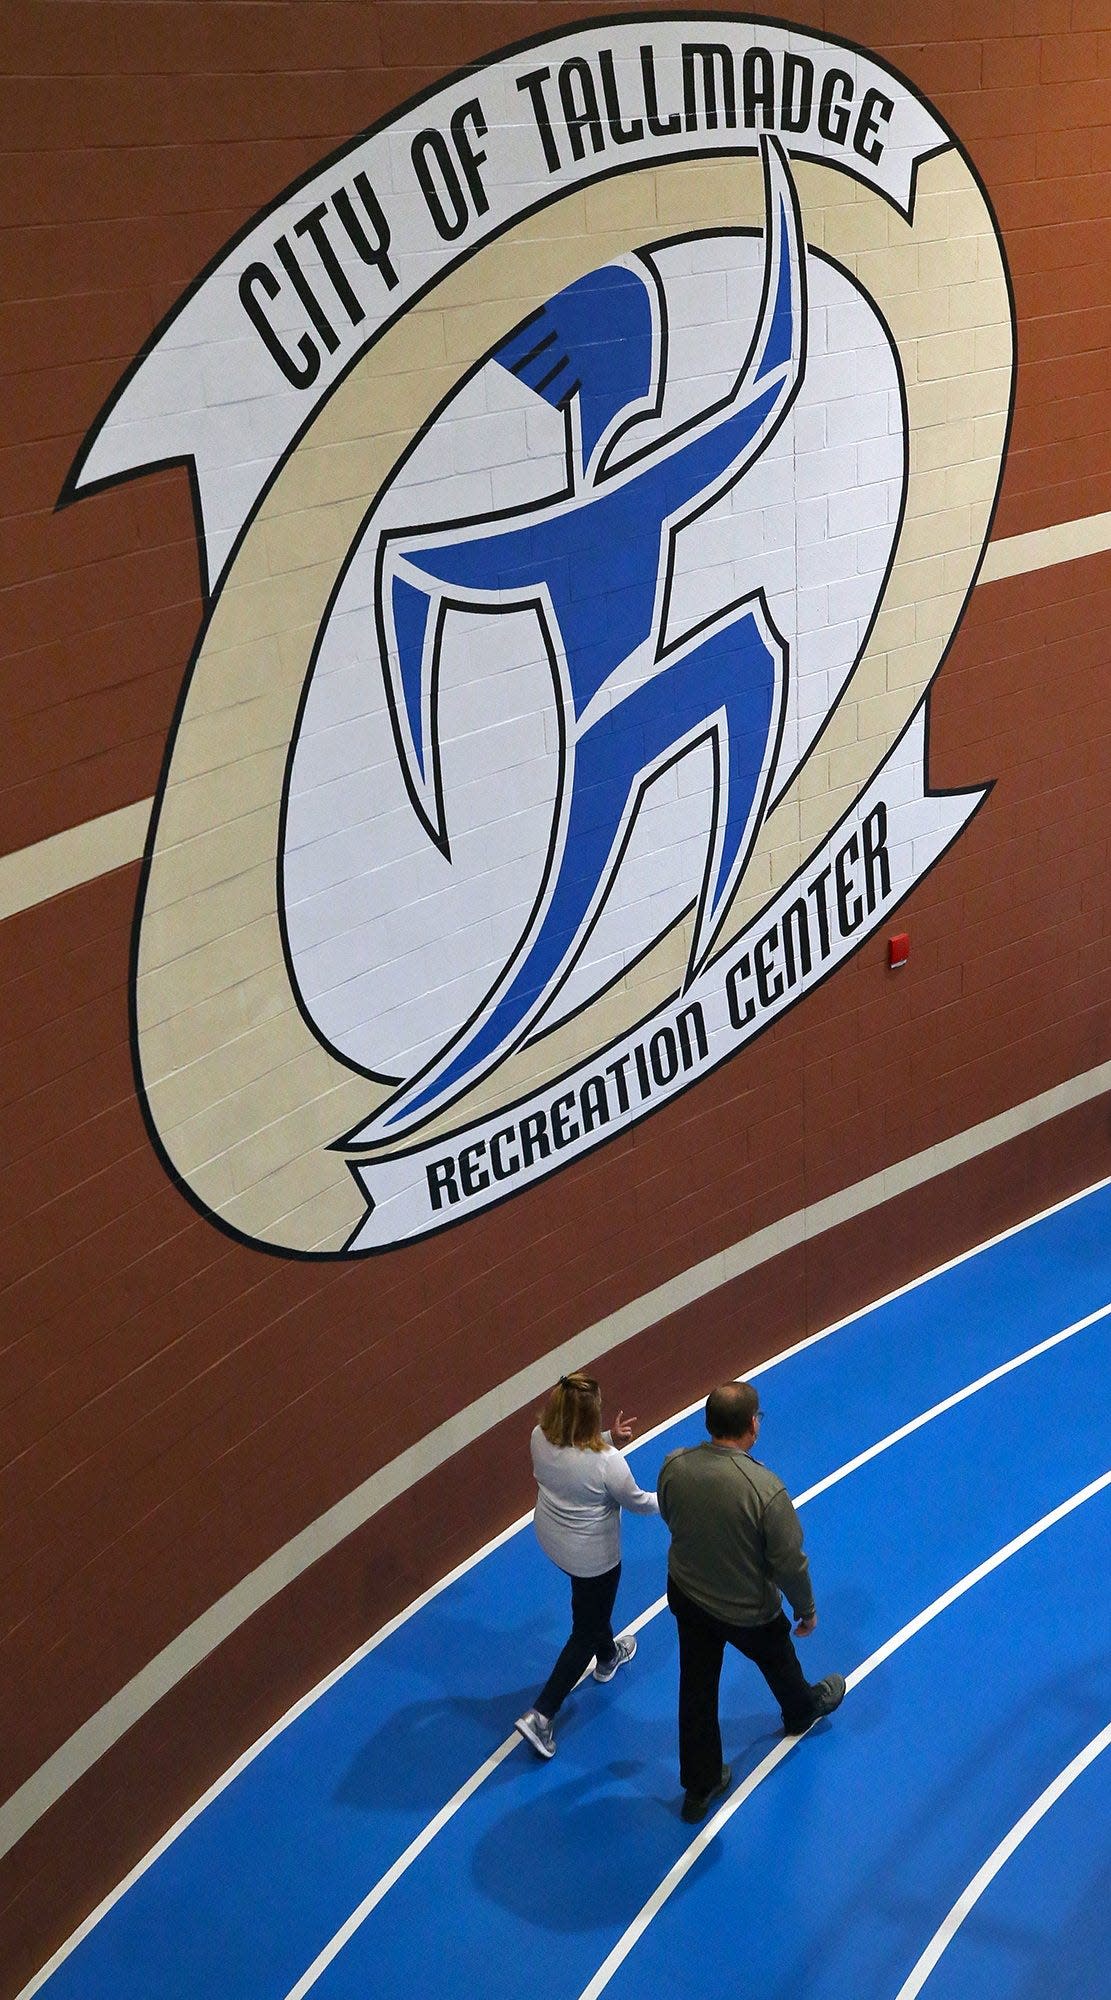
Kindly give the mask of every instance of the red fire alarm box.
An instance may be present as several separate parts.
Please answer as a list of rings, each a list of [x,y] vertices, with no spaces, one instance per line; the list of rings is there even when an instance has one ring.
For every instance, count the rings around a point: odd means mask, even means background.
[[[904,966],[909,960],[909,934],[903,933],[892,936],[889,940],[889,967],[893,969]]]

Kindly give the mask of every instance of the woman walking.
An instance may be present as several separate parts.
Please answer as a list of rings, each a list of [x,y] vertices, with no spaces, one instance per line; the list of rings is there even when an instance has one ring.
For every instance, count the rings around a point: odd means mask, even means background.
[[[658,1514],[656,1495],[640,1490],[617,1444],[629,1441],[636,1423],[619,1411],[610,1432],[601,1432],[601,1398],[598,1382],[581,1373],[562,1376],[549,1397],[531,1437],[532,1463],[538,1489],[533,1525],[542,1550],[571,1580],[572,1631],[534,1705],[516,1721],[516,1729],[540,1756],[550,1759],[556,1749],[552,1723],[561,1705],[594,1656],[594,1679],[606,1683],[636,1652],[635,1636],[614,1637],[610,1621],[620,1577],[620,1508],[644,1514]]]

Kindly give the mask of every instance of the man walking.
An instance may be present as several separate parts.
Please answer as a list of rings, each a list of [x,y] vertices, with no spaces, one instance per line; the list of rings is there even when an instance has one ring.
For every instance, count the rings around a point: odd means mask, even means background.
[[[779,1594],[782,1590],[794,1610],[797,1636],[810,1636],[818,1621],[799,1519],[780,1479],[752,1456],[761,1420],[756,1389],[741,1381],[715,1388],[705,1406],[709,1442],[668,1455],[657,1482],[660,1512],[671,1533],[667,1599],[677,1622],[680,1660],[679,1720],[680,1776],[685,1792],[681,1818],[696,1823],[729,1787],[731,1768],[723,1763],[718,1713],[719,1684],[726,1642],[757,1664],[781,1708],[785,1733],[797,1736],[840,1705],[847,1685],[838,1673],[810,1685],[801,1670]]]

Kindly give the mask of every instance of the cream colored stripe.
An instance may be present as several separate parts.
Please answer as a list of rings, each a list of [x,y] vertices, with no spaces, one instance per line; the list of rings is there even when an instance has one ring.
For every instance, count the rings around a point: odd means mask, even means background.
[[[0,921],[142,857],[153,800],[147,799],[112,812],[0,858]],[[1111,514],[1107,512],[991,543],[978,582],[992,582],[1111,550]]]
[[[7,1852],[54,1802],[187,1674],[252,1615],[382,1509],[453,1455],[544,1393],[558,1374],[594,1363],[599,1356],[763,1262],[948,1171],[1111,1090],[1111,1060],[785,1219],[709,1258],[591,1326],[492,1389],[372,1475],[217,1601],[86,1722],[0,1808],[0,1857]]]
[[[154,800],[146,799],[104,815],[0,858],[0,919],[11,916],[141,858]]]
[[[1111,511],[1001,540],[989,544],[978,582],[990,582],[1032,572],[1064,562],[1111,550]]]

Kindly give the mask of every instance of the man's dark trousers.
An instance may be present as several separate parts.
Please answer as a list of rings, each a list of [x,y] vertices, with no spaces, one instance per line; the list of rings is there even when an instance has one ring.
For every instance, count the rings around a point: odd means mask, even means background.
[[[722,1766],[722,1747],[718,1716],[719,1683],[726,1643],[735,1646],[760,1669],[783,1714],[788,1729],[807,1727],[815,1714],[815,1695],[802,1670],[792,1642],[790,1623],[782,1611],[768,1623],[744,1626],[725,1623],[690,1599],[669,1575],[667,1596],[677,1624],[680,1662],[679,1718],[680,1781],[686,1791],[704,1796],[719,1782]]]

